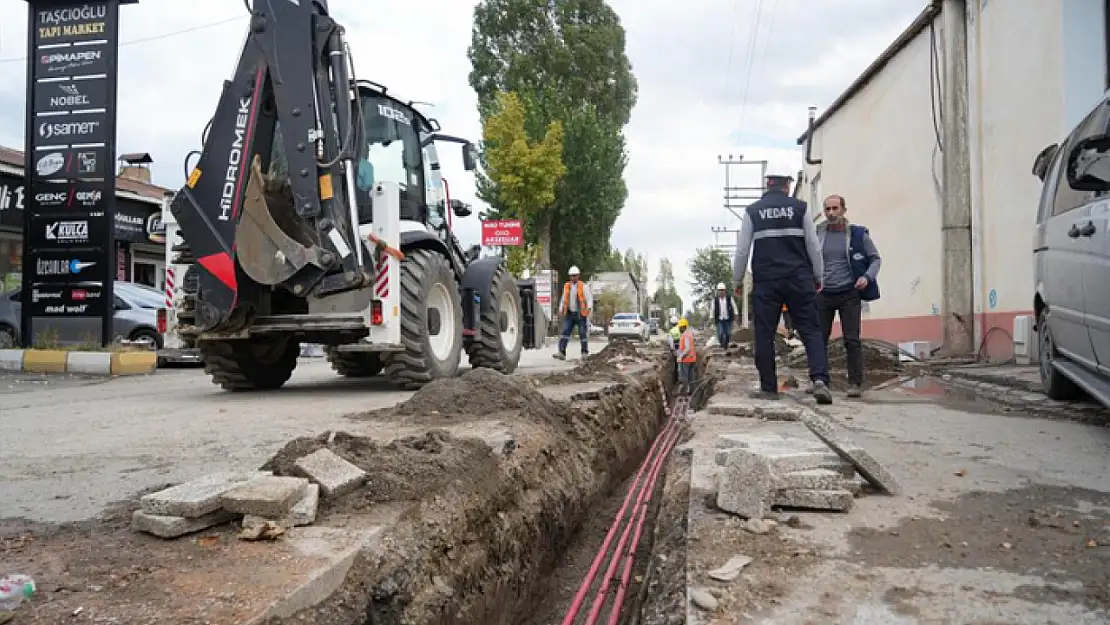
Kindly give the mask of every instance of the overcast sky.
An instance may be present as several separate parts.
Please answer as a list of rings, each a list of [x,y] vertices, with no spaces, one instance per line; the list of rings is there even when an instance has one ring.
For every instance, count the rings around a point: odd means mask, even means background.
[[[802,161],[794,140],[804,129],[808,105],[827,106],[923,9],[927,0],[610,0],[626,25],[629,55],[641,91],[627,133],[630,156],[626,177],[631,194],[611,238],[618,248],[633,247],[648,254],[653,281],[661,256],[673,260],[682,296],[689,295],[687,262],[696,248],[713,244],[712,226],[737,227],[722,202],[723,168],[716,163],[718,154],[769,160],[774,168],[796,172]],[[119,100],[119,152],[150,152],[154,159],[154,183],[177,189],[185,182],[182,161],[187,151],[200,148],[200,135],[216,104],[223,80],[229,77],[243,42],[248,15],[241,0],[146,0],[122,9]],[[405,98],[435,103],[428,111],[452,134],[480,139],[480,126],[467,76],[470,68],[465,52],[470,40],[474,0],[331,0],[332,14],[346,26],[360,77],[383,83]],[[24,0],[0,0],[0,145],[23,149],[27,4]],[[473,177],[466,174],[451,150],[443,166],[454,196],[475,203]],[[456,227],[463,244],[478,243],[480,231],[476,215]],[[758,169],[734,168],[734,180],[748,169],[748,176],[733,185],[758,185]]]

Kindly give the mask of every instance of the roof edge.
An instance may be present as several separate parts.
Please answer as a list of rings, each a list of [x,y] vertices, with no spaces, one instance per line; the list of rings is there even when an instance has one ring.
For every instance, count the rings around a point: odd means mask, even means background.
[[[907,28],[841,93],[814,122],[812,129],[817,129],[873,80],[886,66],[893,59],[933,22],[937,16],[941,14],[941,0],[930,0],[930,2]],[[800,146],[805,145],[811,131],[807,129],[797,140],[796,144]]]

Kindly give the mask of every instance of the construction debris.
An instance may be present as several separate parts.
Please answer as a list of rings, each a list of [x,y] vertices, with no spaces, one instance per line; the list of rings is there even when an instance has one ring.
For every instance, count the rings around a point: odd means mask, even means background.
[[[851,463],[856,471],[873,486],[882,492],[892,495],[901,493],[901,487],[895,478],[864,449],[856,443],[848,439],[832,421],[816,413],[808,411],[800,418],[810,431],[836,452],[842,458]]]
[[[339,497],[356,489],[367,479],[367,474],[355,465],[345,460],[330,450],[325,448],[316,451],[295,461],[294,466],[298,473],[318,484],[320,489],[325,497]]]
[[[719,509],[750,519],[763,519],[775,508],[791,508],[833,511],[849,511],[862,487],[856,476],[858,468],[854,461],[840,453],[841,448],[852,452],[852,458],[862,458],[866,469],[891,480],[888,485],[895,484],[887,473],[858,446],[841,445],[830,450],[819,442],[771,434],[730,434],[719,437],[715,462],[724,468],[719,477],[716,503]],[[811,413],[803,411],[802,421],[811,420]]]
[[[714,414],[777,421],[799,421],[802,412],[802,408],[768,402],[759,403],[744,399],[734,395],[717,395],[710,399],[707,410],[710,414]]]

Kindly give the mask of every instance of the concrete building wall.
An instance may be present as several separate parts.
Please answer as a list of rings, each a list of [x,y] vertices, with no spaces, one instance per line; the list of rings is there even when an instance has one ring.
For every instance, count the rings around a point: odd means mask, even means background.
[[[1033,296],[1032,251],[1035,211],[1041,184],[1031,173],[1033,159],[1044,146],[1061,139],[1103,93],[1106,85],[1104,0],[1057,0],[1041,2],[969,2],[969,90],[976,323],[976,337],[989,357],[1002,359],[1011,356],[1013,316],[1031,313]],[[884,258],[880,281],[883,297],[865,312],[864,335],[893,341],[924,340],[938,346],[943,338],[939,314],[942,299],[940,195],[942,164],[930,101],[930,31],[926,27],[890,60],[869,82],[821,124],[814,134],[813,155],[824,164],[806,167],[804,198],[840,193],[848,199],[849,219],[869,226]],[[938,15],[934,21],[939,75],[943,76],[943,19]],[[933,95],[940,115],[939,85]]]
[[[807,165],[803,176],[807,187],[800,195],[819,204],[827,194],[840,194],[846,199],[849,220],[868,226],[884,260],[879,282],[883,298],[869,305],[864,313],[865,335],[893,341],[903,334],[899,321],[926,318],[939,313],[941,283],[940,207],[936,180],[940,175],[940,155],[935,153],[936,139],[930,101],[930,38],[927,30],[917,36],[870,81],[816,130],[813,137],[812,155],[824,162],[818,166]]]

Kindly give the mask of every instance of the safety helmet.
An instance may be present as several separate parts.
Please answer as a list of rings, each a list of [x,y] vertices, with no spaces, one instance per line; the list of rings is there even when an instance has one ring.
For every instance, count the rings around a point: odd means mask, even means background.
[[[720,290],[726,289],[726,285],[722,282],[718,283],[717,283],[716,287],[719,291]]]
[[[576,276],[580,275],[580,271],[578,267],[576,266],[571,266],[568,271],[568,276]]]
[[[679,328],[686,329],[689,325],[689,321],[685,318],[683,318],[678,321],[678,324]]]
[[[672,316],[670,319],[670,320],[671,325],[676,325],[678,324],[678,320],[677,316]]]

